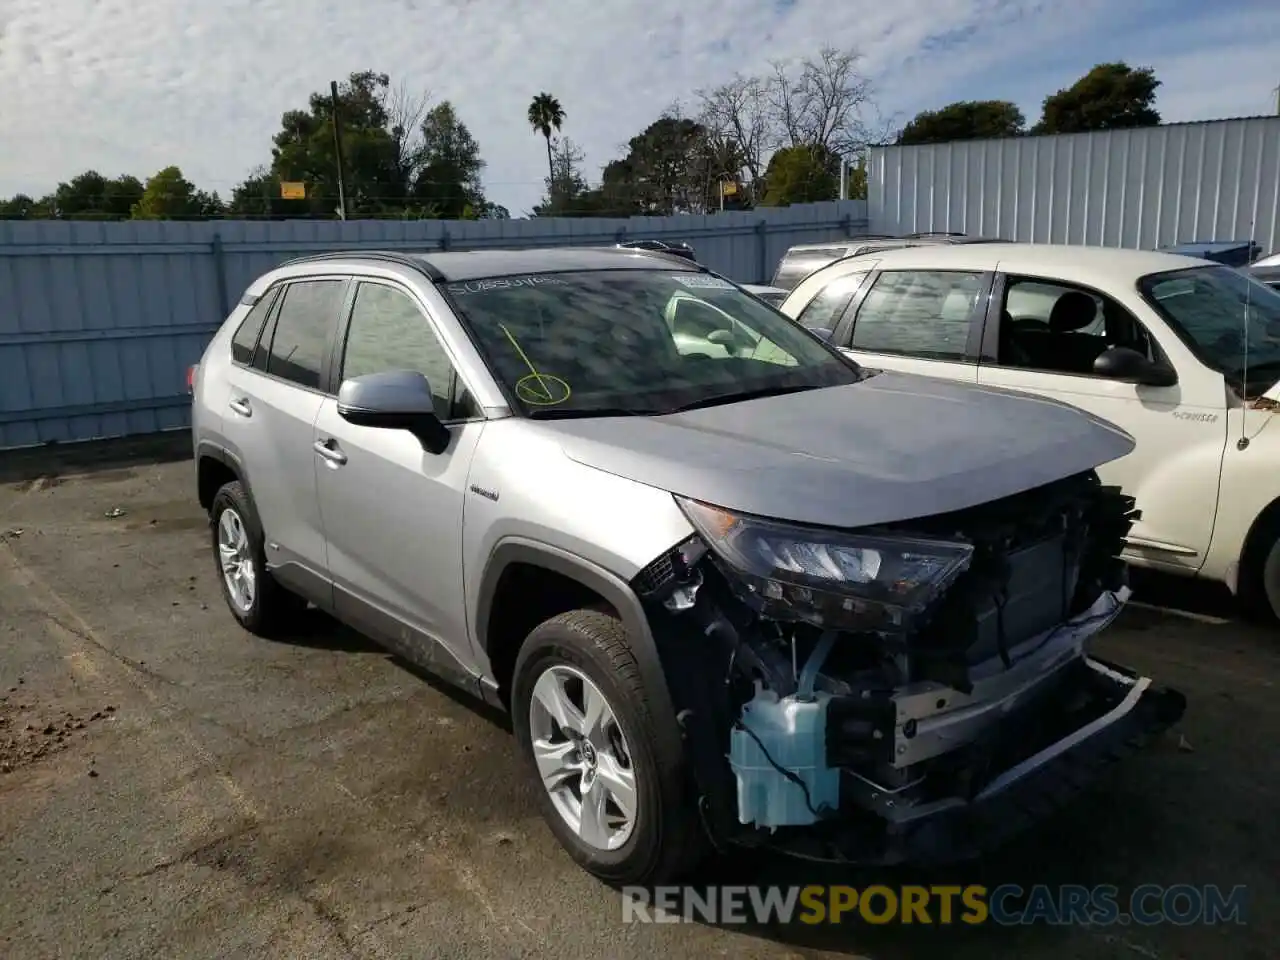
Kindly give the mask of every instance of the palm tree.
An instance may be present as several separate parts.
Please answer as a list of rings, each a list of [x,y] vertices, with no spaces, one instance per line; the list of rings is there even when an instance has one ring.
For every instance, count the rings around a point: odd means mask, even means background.
[[[554,164],[550,140],[553,130],[559,132],[565,119],[565,113],[559,101],[549,93],[543,92],[534,97],[528,109],[527,118],[535,132],[542,135],[546,141],[550,180],[554,181],[555,176]]]

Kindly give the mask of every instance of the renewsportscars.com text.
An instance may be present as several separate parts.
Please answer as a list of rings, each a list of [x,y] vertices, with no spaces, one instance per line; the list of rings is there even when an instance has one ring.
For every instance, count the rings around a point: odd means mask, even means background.
[[[1245,924],[1249,893],[1244,886],[1224,888],[1213,885],[1141,885],[1124,895],[1117,886],[1037,885],[1028,888],[1011,883],[990,888],[982,885],[926,886],[820,886],[623,887],[622,916],[624,923],[704,922],[718,924],[827,924],[850,923],[884,924],[1047,925],[1200,925]]]

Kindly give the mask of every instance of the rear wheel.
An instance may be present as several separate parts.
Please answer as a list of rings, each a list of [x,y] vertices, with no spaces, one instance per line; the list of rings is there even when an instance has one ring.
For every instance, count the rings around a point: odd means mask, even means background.
[[[306,607],[306,601],[278,585],[266,567],[263,535],[251,502],[241,483],[233,481],[220,488],[214,498],[210,512],[213,551],[223,596],[233,615],[244,628],[257,635],[274,636],[291,627]]]
[[[690,867],[702,840],[694,808],[685,791],[685,758],[658,755],[657,724],[675,719],[655,716],[622,622],[609,614],[583,609],[555,617],[538,626],[526,640],[517,659],[512,694],[512,722],[529,771],[536,783],[543,815],[555,836],[579,865],[606,882],[618,884],[659,883]]]

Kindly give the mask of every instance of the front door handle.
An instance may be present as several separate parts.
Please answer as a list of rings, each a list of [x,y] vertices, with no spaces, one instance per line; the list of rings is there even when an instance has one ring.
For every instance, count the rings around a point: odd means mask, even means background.
[[[250,417],[252,414],[252,410],[246,398],[232,398],[228,404],[231,410],[244,417]]]
[[[331,439],[319,439],[314,442],[313,447],[316,453],[328,462],[336,466],[341,466],[347,462],[348,457],[336,447],[336,441]]]

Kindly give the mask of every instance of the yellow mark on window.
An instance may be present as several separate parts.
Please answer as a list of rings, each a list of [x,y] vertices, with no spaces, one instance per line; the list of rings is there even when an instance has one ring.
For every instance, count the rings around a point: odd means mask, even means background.
[[[515,338],[504,324],[499,324],[501,330],[531,372],[517,381],[514,388],[518,398],[528,405],[543,406],[557,405],[566,401],[571,397],[571,387],[562,379],[552,375],[541,373],[535,366]]]

